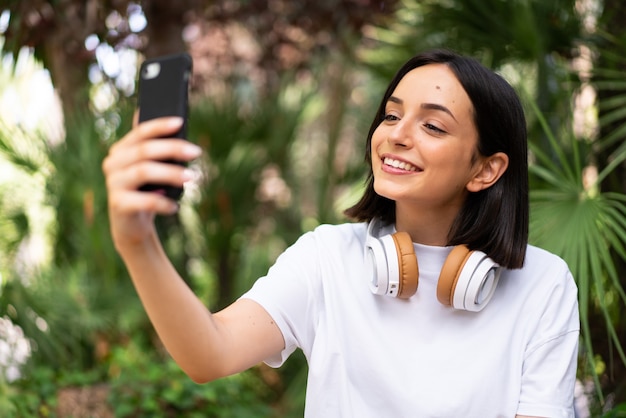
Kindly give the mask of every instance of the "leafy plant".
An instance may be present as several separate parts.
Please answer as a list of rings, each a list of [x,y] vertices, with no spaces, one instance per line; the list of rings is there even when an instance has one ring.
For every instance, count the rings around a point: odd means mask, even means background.
[[[626,403],[622,403],[603,415],[602,414],[602,418],[626,418]]]
[[[210,303],[219,308],[231,303],[236,296],[234,290],[243,249],[250,246],[252,240],[244,239],[246,235],[255,236],[254,230],[261,221],[277,216],[291,235],[300,233],[297,210],[290,211],[276,202],[282,197],[275,195],[260,198],[260,188],[268,171],[272,172],[283,193],[288,192],[284,178],[291,173],[290,149],[300,122],[306,97],[296,106],[289,106],[283,94],[278,93],[265,97],[259,97],[257,103],[234,96],[217,100],[205,100],[191,106],[190,137],[205,149],[202,171],[205,176],[195,190],[190,190],[189,197],[193,210],[187,227],[195,232],[187,248],[190,254],[208,263],[218,280],[218,296]],[[257,278],[270,260],[266,260],[251,273]]]
[[[110,378],[110,388],[109,401],[113,408],[116,417],[177,417],[181,416],[192,417],[239,417],[243,416],[266,417],[272,416],[271,404],[274,399],[274,394],[260,378],[255,369],[202,385],[197,384],[190,380],[169,357],[163,358],[145,353],[137,346],[132,345],[114,350],[109,368]]]
[[[600,373],[594,360],[594,350],[590,318],[593,310],[598,309],[604,318],[607,332],[622,363],[626,366],[626,355],[615,325],[618,313],[626,304],[626,296],[616,264],[616,259],[626,260],[626,194],[614,192],[600,192],[599,183],[615,166],[602,167],[598,175],[590,180],[585,175],[585,164],[580,141],[572,134],[558,141],[549,128],[541,112],[530,102],[536,116],[540,122],[552,146],[551,153],[547,154],[531,142],[531,149],[538,161],[530,166],[530,172],[542,182],[535,182],[530,194],[531,208],[531,242],[559,255],[567,262],[578,285],[580,314],[585,358],[595,385],[599,399],[604,401],[599,377]]]

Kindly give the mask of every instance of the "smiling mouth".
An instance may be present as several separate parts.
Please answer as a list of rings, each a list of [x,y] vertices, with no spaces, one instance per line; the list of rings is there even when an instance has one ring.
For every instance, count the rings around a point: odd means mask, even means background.
[[[401,161],[397,160],[387,157],[383,158],[383,164],[399,169],[412,172],[419,171],[418,167],[412,165],[406,162]]]

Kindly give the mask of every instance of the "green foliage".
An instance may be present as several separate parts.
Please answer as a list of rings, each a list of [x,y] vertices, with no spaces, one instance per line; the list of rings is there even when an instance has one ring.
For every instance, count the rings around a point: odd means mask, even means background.
[[[580,314],[585,354],[589,367],[588,373],[593,377],[601,402],[603,398],[599,376],[600,372],[595,365],[590,320],[591,312],[597,308],[604,318],[607,332],[622,363],[626,367],[626,355],[615,326],[619,313],[626,305],[626,295],[616,265],[616,257],[626,261],[626,194],[611,192],[601,194],[598,183],[603,174],[589,182],[585,180],[585,167],[581,155],[579,141],[572,135],[558,141],[552,133],[538,108],[534,105],[533,110],[543,126],[552,146],[551,153],[547,154],[531,142],[531,148],[538,161],[529,168],[535,177],[530,197],[531,205],[531,242],[561,256],[567,262],[578,285]],[[563,145],[571,152],[564,152]]]
[[[51,213],[46,206],[44,189],[47,177],[52,169],[47,156],[48,145],[41,131],[32,125],[22,112],[28,101],[28,95],[33,92],[29,90],[30,84],[38,86],[42,83],[29,83],[44,71],[41,65],[30,60],[27,54],[21,52],[16,62],[5,57],[0,66],[0,94],[4,97],[13,95],[10,105],[6,105],[7,99],[0,102],[0,187],[0,273],[0,277],[11,278],[11,269],[19,258],[32,258],[31,262],[36,264],[48,254],[26,254],[25,244],[44,241],[51,218]],[[0,36],[0,55],[2,52],[3,41]],[[45,101],[46,97],[42,94],[41,100]]]
[[[2,382],[0,386],[0,416],[8,418],[40,417],[61,418],[58,414],[58,395],[62,390],[70,388],[105,388],[108,393],[107,405],[115,417],[217,417],[221,418],[249,416],[262,417],[276,416],[271,406],[276,400],[276,394],[264,383],[255,369],[213,382],[201,385],[191,381],[169,357],[160,355],[154,351],[145,351],[145,345],[132,342],[125,346],[115,348],[106,362],[95,368],[84,368],[69,372],[42,364],[32,369],[26,378],[18,380],[10,385]]]
[[[50,265],[20,267],[17,250],[8,253],[4,282],[0,299],[0,307],[35,343],[34,358],[55,368],[78,368],[92,366],[98,361],[95,346],[102,341],[110,343],[126,334],[146,327],[147,319],[140,312],[140,306],[120,259],[115,252],[109,235],[104,184],[101,163],[107,151],[107,145],[96,130],[94,118],[86,113],[70,118],[67,125],[68,133],[63,144],[50,144],[44,132],[17,136],[19,130],[3,130],[0,139],[8,159],[27,181],[19,183],[8,182],[5,187],[17,187],[12,196],[17,196],[21,185],[32,183],[30,194],[18,199],[2,201],[3,216],[0,225],[15,225],[12,241],[1,240],[6,248],[20,248],[41,224],[49,224],[43,231],[51,252]],[[39,150],[40,158],[16,158],[15,155],[33,155],[33,150]],[[36,213],[30,213],[32,203],[38,204]],[[45,217],[52,213],[56,223]],[[33,196],[44,196],[38,201],[33,201]],[[19,147],[14,144],[19,137]]]
[[[88,387],[100,384],[106,375],[106,371],[103,367],[90,369],[84,368],[70,371],[55,369],[46,364],[39,363],[29,371],[25,377],[5,386],[0,386],[0,398],[2,402],[0,406],[0,416],[9,418],[46,417],[57,418],[58,396],[59,392],[65,388]]]
[[[5,283],[0,300],[0,310],[8,313],[13,322],[21,327],[29,338],[34,342],[33,361],[37,364],[46,364],[53,369],[78,370],[87,367],[92,367],[99,361],[96,346],[100,344],[111,344],[125,338],[126,335],[148,328],[147,320],[136,297],[129,280],[121,281],[114,290],[106,289],[105,283],[87,273],[87,269],[84,263],[78,263],[71,268],[61,269],[53,268],[36,278],[33,284],[26,286],[16,280]]]
[[[626,85],[624,79],[624,71],[626,67],[626,59],[616,51],[622,51],[626,46],[626,36],[620,39],[607,34],[603,34],[598,38],[602,39],[602,45],[599,49],[602,57],[602,64],[593,69],[591,82],[601,98],[598,109],[599,113],[598,123],[602,134],[597,142],[597,152],[601,156],[604,152],[607,165],[601,176],[601,182],[609,178],[610,188],[621,182],[615,174],[626,160]],[[610,179],[611,175],[615,178]]]
[[[602,418],[626,418],[626,403],[622,403],[603,415],[602,414]]]
[[[284,182],[292,171],[290,147],[294,140],[307,99],[304,94],[296,106],[291,106],[282,93],[260,98],[258,103],[233,96],[222,100],[202,101],[192,106],[190,120],[190,138],[205,149],[204,159],[199,162],[206,177],[195,190],[188,190],[188,200],[194,210],[187,221],[190,228],[194,230],[193,246],[188,245],[188,253],[206,261],[217,276],[219,297],[211,302],[221,308],[236,298],[233,287],[242,259],[242,248],[250,249],[251,243],[245,235],[255,236],[254,229],[264,219],[276,217],[283,230],[294,236],[300,233],[297,207],[287,208],[279,204],[280,196],[267,199],[259,198],[259,192],[266,170],[273,170],[277,179]],[[250,273],[258,277],[269,263],[267,259]]]
[[[437,47],[451,48],[478,57],[487,65],[496,69],[509,62],[531,62],[541,66],[543,60],[549,60],[548,56],[554,52],[569,56],[574,40],[580,36],[580,18],[574,8],[574,0],[545,1],[459,0],[444,1],[432,0],[425,1],[403,0],[396,13],[396,19],[390,25],[376,27],[372,32],[373,38],[381,43],[383,47],[365,53],[365,59],[381,70],[385,67],[392,69],[397,68],[407,57],[425,49]]]
[[[22,379],[9,385],[4,382],[0,387],[0,415],[7,418],[38,417],[54,417],[54,412],[56,405],[57,384],[55,384],[55,376],[52,370],[47,367],[43,366],[35,369],[30,372],[27,379]]]
[[[244,416],[265,417],[272,416],[272,410],[269,406],[274,399],[274,395],[260,378],[255,369],[202,385],[193,383],[170,358],[161,359],[132,346],[118,348],[113,351],[109,371],[111,375],[109,401],[116,417],[196,417],[240,417]]]

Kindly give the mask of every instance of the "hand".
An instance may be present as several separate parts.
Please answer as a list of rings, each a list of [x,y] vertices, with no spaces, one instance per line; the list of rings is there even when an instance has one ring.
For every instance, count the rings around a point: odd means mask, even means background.
[[[186,162],[198,157],[201,153],[201,148],[183,139],[162,139],[167,135],[176,132],[183,122],[181,118],[169,117],[148,121],[135,126],[120,140],[112,146],[102,165],[105,176],[108,196],[108,207],[113,239],[117,249],[139,245],[154,235],[154,218],[156,214],[169,215],[178,211],[178,203],[156,192],[142,192],[138,190],[141,185],[150,183],[157,184],[164,184],[180,187],[193,177],[191,172],[183,166],[161,162],[165,160],[174,160]]]

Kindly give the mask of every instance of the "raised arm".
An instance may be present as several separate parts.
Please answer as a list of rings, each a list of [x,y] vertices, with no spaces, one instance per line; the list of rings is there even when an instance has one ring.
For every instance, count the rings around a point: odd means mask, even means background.
[[[108,205],[112,236],[115,246],[125,263],[146,312],[169,353],[179,365],[194,381],[205,382],[244,370],[280,351],[284,345],[282,334],[267,312],[255,302],[243,299],[215,314],[211,313],[193,293],[173,267],[161,245],[154,224],[155,214],[168,215],[176,212],[179,206],[167,197],[151,192],[141,192],[137,190],[142,184],[153,183],[181,186],[192,177],[184,167],[158,161],[167,160],[189,161],[201,155],[200,149],[187,141],[179,139],[155,139],[177,131],[183,121],[179,118],[164,118],[139,124],[112,147],[103,164],[108,194]]]

